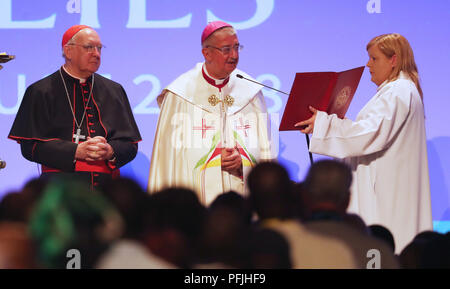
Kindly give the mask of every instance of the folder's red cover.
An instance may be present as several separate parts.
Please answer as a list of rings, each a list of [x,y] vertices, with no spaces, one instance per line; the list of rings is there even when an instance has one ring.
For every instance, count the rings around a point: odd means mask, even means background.
[[[359,83],[361,77],[364,70],[364,65],[353,69],[340,72],[317,72],[297,73],[283,114],[279,129],[281,131],[296,130],[300,130],[300,127],[294,127],[295,123],[308,119],[312,116],[309,105],[321,111],[325,111],[329,114],[337,114],[338,117],[344,118]]]

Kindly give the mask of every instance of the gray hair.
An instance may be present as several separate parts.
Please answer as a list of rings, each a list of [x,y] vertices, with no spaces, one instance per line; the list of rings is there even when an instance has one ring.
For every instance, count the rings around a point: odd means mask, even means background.
[[[77,32],[66,44],[67,45],[75,44],[78,34]],[[62,56],[65,60],[66,58],[66,56],[64,52],[64,46],[62,49]]]

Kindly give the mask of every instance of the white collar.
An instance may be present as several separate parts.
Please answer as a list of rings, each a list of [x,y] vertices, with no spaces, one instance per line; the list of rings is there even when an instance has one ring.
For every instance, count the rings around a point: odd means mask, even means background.
[[[207,65],[203,64],[203,70],[207,76],[214,80],[216,85],[220,85],[228,78],[221,79],[217,79],[211,76],[208,72],[206,68],[206,66]]]
[[[65,65],[62,65],[62,67],[67,74],[74,78],[79,80],[81,84],[82,83],[85,83],[87,79],[78,77],[73,75],[69,72],[68,71],[65,67]]]

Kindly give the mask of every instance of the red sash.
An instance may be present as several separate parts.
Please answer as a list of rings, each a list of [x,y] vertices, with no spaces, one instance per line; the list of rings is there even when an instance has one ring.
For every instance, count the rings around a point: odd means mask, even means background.
[[[76,172],[95,172],[99,173],[112,174],[112,178],[116,178],[120,175],[120,171],[114,168],[116,168],[115,166],[111,164],[107,165],[105,161],[100,161],[88,162],[80,160],[76,162],[75,169]],[[52,168],[42,165],[42,172],[44,173],[55,172],[63,172],[60,170]]]

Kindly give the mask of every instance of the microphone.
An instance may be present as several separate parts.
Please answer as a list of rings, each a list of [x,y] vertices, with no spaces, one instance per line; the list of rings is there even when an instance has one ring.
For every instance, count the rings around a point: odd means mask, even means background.
[[[245,77],[239,74],[236,74],[237,77],[241,79],[246,79],[244,80],[250,81],[265,87],[276,91],[282,93],[286,95],[290,95],[288,93],[284,92],[269,86],[265,85],[261,83]],[[308,149],[310,145],[310,142],[309,135],[305,133],[306,140],[307,144]],[[310,160],[310,162],[312,165],[314,161],[313,160],[312,153],[308,151]]]
[[[6,161],[0,159],[0,169],[2,169],[6,167]]]
[[[276,91],[282,93],[286,95],[290,95],[287,93],[282,91],[266,85],[261,83],[245,77],[239,74],[236,74],[237,77],[243,79],[248,80],[246,81],[250,81],[265,87]]]

